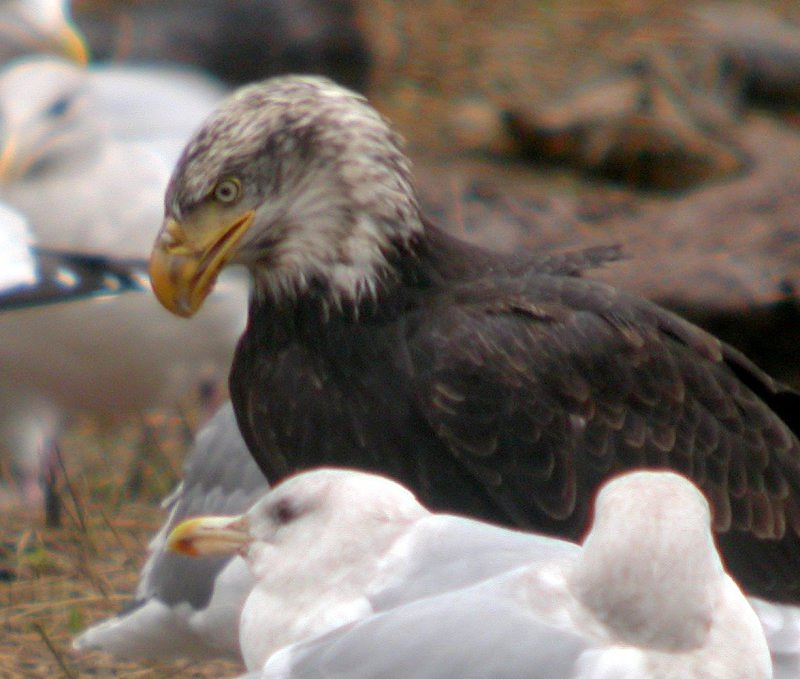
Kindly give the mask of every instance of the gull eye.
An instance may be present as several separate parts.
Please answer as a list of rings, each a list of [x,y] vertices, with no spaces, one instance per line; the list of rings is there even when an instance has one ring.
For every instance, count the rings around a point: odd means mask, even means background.
[[[65,114],[70,107],[71,101],[66,95],[58,99],[54,102],[46,109],[45,114],[47,116],[53,118],[59,117]]]
[[[216,201],[226,204],[231,204],[237,200],[241,191],[241,182],[235,178],[226,178],[219,182],[214,189],[213,196]]]
[[[299,512],[298,508],[295,503],[288,498],[281,498],[271,509],[271,514],[274,521],[279,524],[286,524],[290,522],[298,516]]]

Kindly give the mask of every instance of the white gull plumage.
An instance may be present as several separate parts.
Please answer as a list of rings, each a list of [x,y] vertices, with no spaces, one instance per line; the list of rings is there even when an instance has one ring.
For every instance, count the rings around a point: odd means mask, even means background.
[[[7,294],[23,287],[27,287],[35,284],[37,279],[37,267],[35,254],[32,249],[33,237],[28,222],[18,211],[0,203],[0,295]]]
[[[240,635],[244,659],[253,676],[282,677],[342,676],[355,677],[539,676],[546,677],[771,677],[769,653],[759,621],[736,584],[725,574],[711,534],[709,508],[700,491],[673,473],[636,472],[611,482],[599,496],[596,521],[582,548],[559,540],[492,527],[472,520],[428,513],[406,490],[385,478],[342,470],[319,470],[295,476],[276,487],[244,516],[184,522],[169,539],[175,548],[202,553],[241,548],[257,580],[242,612]],[[541,667],[541,675],[529,674],[532,667]]]

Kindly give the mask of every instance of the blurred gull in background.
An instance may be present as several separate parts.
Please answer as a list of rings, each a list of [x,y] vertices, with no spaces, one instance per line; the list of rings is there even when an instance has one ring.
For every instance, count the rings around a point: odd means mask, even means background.
[[[188,137],[203,121],[227,93],[227,89],[205,73],[191,67],[165,64],[159,65],[108,64],[91,66],[89,75],[92,91],[98,113],[103,119],[113,137],[126,141],[142,141],[156,148],[171,170],[182,151]]]
[[[0,0],[0,65],[20,55],[36,53],[49,53],[60,54],[83,64],[88,62],[88,53],[83,40],[71,22],[68,0]]]
[[[14,350],[26,341],[34,340],[25,334],[31,318],[52,319],[58,305],[79,308],[89,300],[108,299],[127,292],[144,290],[146,285],[145,261],[139,260],[119,260],[98,256],[38,249],[27,221],[20,213],[0,203],[0,335],[3,341],[0,347],[3,369],[0,379],[0,450],[5,444],[12,454],[9,459],[12,473],[20,483],[24,498],[30,501],[39,498],[40,462],[35,452],[43,449],[42,432],[55,426],[58,419],[55,407],[48,399],[17,383],[14,375],[29,368],[25,359],[37,359],[23,350]],[[14,500],[14,495],[0,485],[0,500],[4,503]],[[54,460],[43,460],[47,465]]]
[[[142,94],[131,94],[131,100],[147,100],[155,122],[125,131],[127,123],[115,120],[99,91],[115,92],[109,71],[96,86],[92,70],[53,56],[42,55],[14,60],[0,72],[0,198],[25,215],[39,247],[119,259],[145,258],[163,217],[163,194],[179,146],[213,105],[213,86],[202,87],[193,109],[181,95],[181,117],[168,112],[161,127],[159,111],[169,109],[167,101],[154,105],[168,93],[162,82],[153,88],[160,93],[149,100]],[[225,374],[244,321],[246,284],[235,275],[222,282],[222,290],[201,329],[164,315],[142,277],[140,293],[18,310],[0,315],[0,361],[5,367],[0,378],[0,448],[7,447],[31,469],[40,453],[52,446],[65,412],[84,409],[105,417],[138,412],[153,406],[172,405],[203,377]],[[145,87],[141,70],[132,81],[140,93]],[[108,93],[106,103],[118,95]],[[187,82],[199,82],[194,74]]]
[[[181,145],[214,106],[222,92],[189,71],[183,81],[177,71],[145,70],[94,71],[53,56],[42,55],[14,60],[0,72],[0,117],[3,126],[0,141],[0,192],[5,200],[25,213],[39,241],[49,247],[69,247],[101,252],[111,249],[118,255],[145,256],[163,217],[163,194]],[[191,95],[194,84],[199,84],[196,98]],[[186,85],[183,91],[175,85],[178,81]]]

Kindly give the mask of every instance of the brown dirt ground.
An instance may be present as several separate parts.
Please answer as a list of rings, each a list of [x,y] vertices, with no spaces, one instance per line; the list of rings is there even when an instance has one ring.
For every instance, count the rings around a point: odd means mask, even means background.
[[[141,449],[141,424],[135,420],[102,429],[91,418],[80,418],[70,427],[61,444],[66,480],[62,482],[63,516],[61,528],[46,528],[40,509],[5,509],[0,531],[0,677],[78,677],[82,676],[143,678],[236,676],[243,669],[235,663],[219,662],[192,665],[186,662],[146,665],[115,660],[101,653],[74,654],[69,640],[90,623],[115,614],[131,596],[146,554],[145,547],[165,516],[158,503],[175,482],[186,447],[187,433],[182,418],[158,416],[158,431],[144,455],[145,464],[136,498],[128,488]]]

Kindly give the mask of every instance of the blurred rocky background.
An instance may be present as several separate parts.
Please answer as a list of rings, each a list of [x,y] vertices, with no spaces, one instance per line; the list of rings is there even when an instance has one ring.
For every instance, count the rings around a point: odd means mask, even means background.
[[[683,0],[580,0],[465,2],[457,0],[345,2],[270,0],[119,1],[75,0],[73,15],[98,59],[149,60],[168,59],[198,64],[233,85],[279,72],[321,72],[365,92],[406,136],[417,167],[420,189],[430,212],[448,228],[494,248],[558,248],[620,242],[629,259],[602,272],[604,279],[676,309],[743,349],[769,371],[797,383],[800,367],[792,350],[800,339],[798,309],[798,187],[800,80],[800,5],[795,2],[687,2]]]

